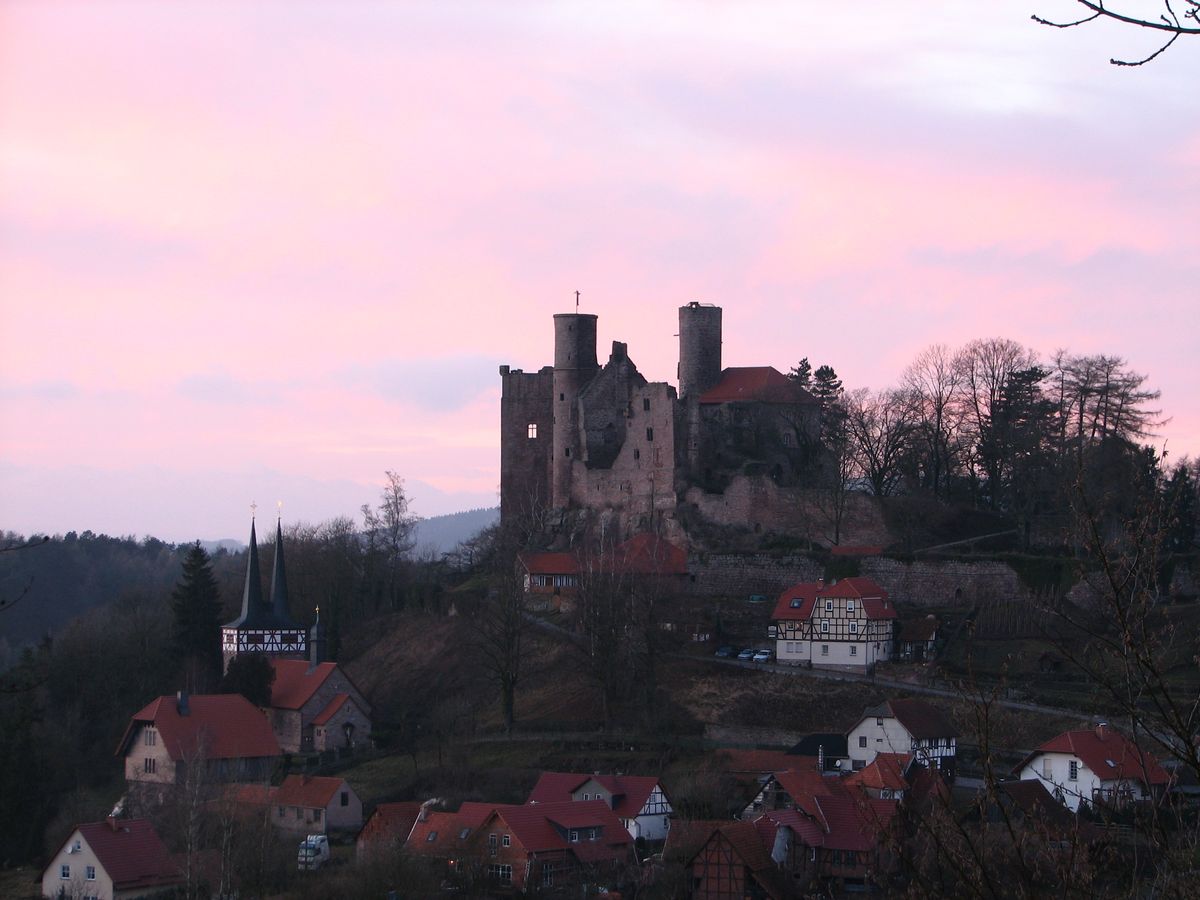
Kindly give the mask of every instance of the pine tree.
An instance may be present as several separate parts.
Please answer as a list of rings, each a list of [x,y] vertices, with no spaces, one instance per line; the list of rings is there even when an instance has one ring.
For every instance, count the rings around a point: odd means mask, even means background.
[[[798,365],[789,370],[788,377],[806,389],[810,386],[812,374],[812,368],[807,357],[801,359]]]
[[[813,373],[813,382],[810,389],[814,396],[821,402],[823,407],[827,407],[838,400],[843,392],[843,385],[841,379],[837,375],[832,366],[822,365]]]
[[[182,577],[172,593],[173,637],[175,647],[183,663],[188,690],[195,692],[202,692],[211,688],[219,675],[221,602],[209,555],[197,541],[189,550],[184,560]]]

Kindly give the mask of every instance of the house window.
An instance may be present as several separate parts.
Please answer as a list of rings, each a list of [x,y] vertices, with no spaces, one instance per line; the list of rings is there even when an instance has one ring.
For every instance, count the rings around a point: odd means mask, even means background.
[[[284,807],[280,806],[278,808],[278,816],[279,818],[283,818],[285,814],[285,812]]]
[[[94,865],[88,865],[85,872],[86,876],[86,880],[91,881],[96,880],[96,870]]]
[[[349,804],[349,793],[346,791],[342,791],[340,797],[340,805],[343,807],[347,807]]]
[[[851,614],[855,613],[855,605],[853,599],[847,601],[847,612]]]
[[[511,846],[511,840],[510,835],[506,834],[502,836],[501,842],[502,846],[507,848]]]
[[[588,802],[591,798],[589,793],[585,792],[583,795],[583,800]]]
[[[826,620],[822,620],[821,625],[821,629],[820,629],[822,633],[829,633],[829,622]]]
[[[852,633],[858,633],[858,621],[851,621],[849,624],[849,631]]]
[[[650,411],[650,402],[649,398],[643,398],[643,411]]]
[[[426,839],[427,842],[431,843],[435,841],[437,837],[438,832],[435,830],[429,832]]]
[[[537,434],[538,427],[536,423],[529,423],[527,426],[527,437],[530,439],[536,439],[538,435]]]
[[[829,656],[829,645],[824,643],[821,647],[821,656]]]
[[[781,437],[783,446],[788,447],[792,447],[793,441],[792,434],[786,431],[781,434]]]
[[[144,742],[146,746],[152,746],[156,745],[156,741],[157,735],[155,730],[151,729],[147,729],[145,733],[145,740]]]
[[[571,830],[569,834],[569,838],[570,842],[575,843],[579,842],[579,834],[578,830]]]
[[[470,828],[463,828],[459,834],[459,840],[465,840],[468,836],[470,832]]]
[[[60,878],[64,879],[68,879],[71,877],[69,864],[62,864],[60,867]]]
[[[315,809],[313,812],[313,821],[319,823],[322,818],[322,809]]]
[[[858,746],[861,748],[867,748],[867,739],[865,735],[862,736],[859,736],[858,741]]]
[[[1072,759],[1069,763],[1069,780],[1074,781],[1078,780],[1078,761]]]
[[[489,879],[494,880],[506,885],[512,883],[512,868],[511,864],[490,864],[487,871]]]
[[[828,598],[825,602],[825,611],[833,611],[833,601]]]
[[[816,847],[809,847],[809,860],[815,862],[816,858]]]
[[[850,649],[850,656],[857,656],[857,645],[852,644],[849,649]]]
[[[152,757],[146,757],[144,760],[144,774],[156,774],[156,766],[157,760]]]
[[[883,725],[883,720],[880,716],[876,718],[876,723],[877,727],[882,727]]]
[[[654,437],[653,428],[646,428],[646,441],[653,441]]]

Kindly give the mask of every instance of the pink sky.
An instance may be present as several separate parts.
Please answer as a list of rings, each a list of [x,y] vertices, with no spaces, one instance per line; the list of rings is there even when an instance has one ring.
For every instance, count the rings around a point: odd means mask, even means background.
[[[575,289],[599,320],[601,356],[617,338],[651,380],[674,380],[677,306],[696,299],[725,307],[725,364],[791,366],[802,356],[834,366],[849,387],[889,387],[924,346],[1003,335],[1041,352],[1117,353],[1150,378],[1172,420],[1158,437],[1174,457],[1199,454],[1196,224],[1200,221],[1200,103],[1193,89],[1197,47],[1182,42],[1148,68],[1114,69],[1106,60],[1152,50],[1144,35],[1104,26],[1058,31],[1034,25],[1029,14],[1072,16],[1065,0],[970,4],[932,16],[928,2],[890,3],[886,15],[832,14],[830,3],[323,2],[0,2],[0,527],[27,533],[90,529],[173,539],[243,537],[249,501],[313,522],[375,500],[386,468],[405,476],[415,511],[428,516],[497,502],[499,363],[532,369],[551,362],[552,313],[570,310]]]

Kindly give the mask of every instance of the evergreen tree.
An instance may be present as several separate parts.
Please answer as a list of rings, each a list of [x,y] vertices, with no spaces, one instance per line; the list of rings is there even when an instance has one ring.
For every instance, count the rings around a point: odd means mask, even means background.
[[[232,658],[221,682],[220,693],[239,693],[256,706],[263,707],[270,707],[271,689],[276,674],[268,657],[259,653],[242,653]]]
[[[806,356],[805,358],[801,359],[798,365],[789,371],[788,376],[790,378],[802,387],[807,389],[810,385],[812,376],[812,368]]]
[[[1185,553],[1192,551],[1196,545],[1197,530],[1200,514],[1196,483],[1192,476],[1190,463],[1186,459],[1175,466],[1163,489],[1163,497],[1166,516],[1166,548],[1168,552]]]
[[[822,365],[814,372],[810,390],[821,403],[823,408],[827,407],[838,400],[843,392],[843,385],[841,379],[837,375],[832,366]]]
[[[212,688],[220,671],[220,620],[222,608],[217,584],[212,571],[209,556],[197,540],[184,559],[182,577],[172,593],[173,633],[174,645],[184,665],[186,685],[190,691],[201,693]]]

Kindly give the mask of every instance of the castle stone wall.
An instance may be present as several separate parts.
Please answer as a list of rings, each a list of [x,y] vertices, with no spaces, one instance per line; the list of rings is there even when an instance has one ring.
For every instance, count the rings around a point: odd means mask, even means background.
[[[535,373],[527,373],[501,365],[502,392],[501,401],[501,514],[503,519],[528,515],[535,509],[548,505],[550,498],[550,458],[553,442],[553,412],[552,408],[553,370],[548,366]],[[536,437],[529,437],[529,425],[536,426]]]

